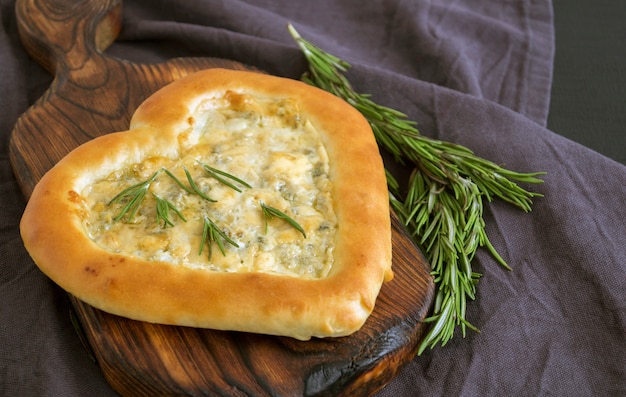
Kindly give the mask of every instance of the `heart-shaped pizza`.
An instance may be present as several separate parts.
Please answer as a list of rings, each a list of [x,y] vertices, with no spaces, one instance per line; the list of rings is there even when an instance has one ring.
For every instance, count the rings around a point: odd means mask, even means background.
[[[135,112],[128,130],[104,135],[79,146],[55,165],[37,184],[22,217],[21,232],[25,246],[40,269],[73,296],[101,310],[136,320],[167,324],[288,336],[300,339],[348,335],[359,329],[371,313],[383,281],[391,279],[391,231],[387,187],[382,160],[369,124],[360,113],[339,98],[298,81],[252,72],[210,69],[182,78],[154,93]]]

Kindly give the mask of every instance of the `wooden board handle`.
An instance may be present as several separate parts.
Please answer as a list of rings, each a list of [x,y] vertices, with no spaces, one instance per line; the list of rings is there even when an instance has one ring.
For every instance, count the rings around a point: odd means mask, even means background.
[[[121,28],[122,0],[17,0],[15,6],[16,16],[21,22],[18,26],[20,37],[28,53],[41,65],[54,75],[60,70],[66,71],[77,78],[84,69],[94,70],[88,65],[95,60],[117,37]]]
[[[131,116],[139,104],[159,88],[187,74],[209,67],[221,67],[235,69],[251,69],[246,66],[230,60],[210,58],[179,58],[156,64],[133,63],[112,57],[103,52],[116,38],[121,28],[122,0],[17,0],[15,8],[20,38],[27,52],[39,63],[54,75],[54,81],[40,99],[18,120],[11,136],[10,147],[11,164],[25,196],[29,197],[35,184],[51,167],[71,150],[90,139],[110,132],[126,130]]]

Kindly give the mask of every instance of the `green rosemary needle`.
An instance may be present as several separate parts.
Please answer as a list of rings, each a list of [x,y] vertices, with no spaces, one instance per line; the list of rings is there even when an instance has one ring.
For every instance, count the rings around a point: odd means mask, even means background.
[[[187,192],[191,194],[196,194],[195,190],[185,185],[171,172],[167,169],[163,167],[163,170],[171,179],[175,181],[177,185]],[[188,179],[191,175],[187,172],[186,171],[186,176]],[[187,171],[186,169],[184,170]]]
[[[144,199],[150,185],[156,178],[162,170],[158,170],[150,176],[147,180],[140,182],[125,189],[109,201],[109,205],[120,202],[127,199],[128,201],[117,216],[114,219],[118,221],[126,217],[125,222],[131,222]]]
[[[209,175],[217,180],[223,184],[239,192],[243,191],[238,187],[228,180],[229,179],[242,185],[248,188],[252,188],[249,184],[237,177],[224,171],[217,169],[205,164],[199,162],[203,168]]]
[[[183,167],[187,179],[193,191],[201,197],[206,200],[210,202],[215,202],[217,201],[213,199],[208,196],[199,188],[193,179],[190,173],[186,167]]]
[[[205,244],[205,242],[208,246],[209,258],[210,260],[212,256],[212,243],[215,242],[223,255],[226,255],[225,251],[224,242],[225,242],[237,248],[240,246],[225,234],[209,217],[205,215],[203,219],[203,233],[201,245],[198,255],[201,255]]]
[[[170,219],[169,213],[170,209],[182,220],[186,222],[186,220],[182,213],[169,201],[165,199],[154,193],[152,194],[156,200],[156,208],[157,220],[158,222],[163,221],[162,227],[173,226],[175,225]]]
[[[302,226],[293,219],[283,212],[273,207],[265,205],[261,200],[260,205],[261,209],[264,216],[265,224],[265,231],[267,234],[268,222],[275,217],[281,219],[285,221],[297,230],[306,238],[306,234]]]
[[[387,170],[387,177],[391,206],[404,223],[412,237],[429,260],[437,291],[432,315],[426,321],[433,324],[418,348],[418,354],[439,344],[444,345],[453,337],[455,328],[459,326],[464,337],[466,328],[479,331],[465,319],[467,299],[474,299],[476,286],[481,275],[472,270],[471,262],[478,247],[485,247],[504,268],[510,269],[505,260],[498,254],[486,235],[483,214],[483,198],[489,201],[498,198],[510,203],[527,212],[531,210],[532,198],[542,196],[519,187],[518,183],[543,183],[538,177],[544,172],[521,173],[508,170],[490,161],[478,157],[469,149],[460,145],[428,138],[420,135],[415,122],[408,120],[404,113],[375,103],[369,95],[357,93],[343,74],[350,68],[350,64],[324,51],[301,37],[291,24],[288,30],[302,51],[308,63],[308,71],[302,76],[301,80],[344,99],[363,114],[369,122],[377,143],[391,154],[398,163],[412,166],[413,170],[405,195],[401,194],[398,183]]]

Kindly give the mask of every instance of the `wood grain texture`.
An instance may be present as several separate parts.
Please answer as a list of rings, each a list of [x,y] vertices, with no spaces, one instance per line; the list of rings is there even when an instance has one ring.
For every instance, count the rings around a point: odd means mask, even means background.
[[[434,288],[428,265],[392,212],[394,280],[383,286],[374,311],[362,329],[353,335],[341,338],[315,339],[305,342],[283,337],[160,325],[135,321],[103,312],[72,298],[77,316],[89,345],[111,386],[124,396],[187,395],[259,396],[367,396],[385,386],[414,355],[425,327],[422,322],[432,303]],[[11,164],[25,196],[29,197],[37,181],[60,159],[75,147],[99,135],[127,129],[130,117],[141,102],[160,87],[187,74],[210,67],[249,69],[246,65],[227,60],[208,58],[181,58],[158,64],[133,63],[108,56],[103,52],[114,40],[119,31],[122,5],[120,0],[17,0],[16,9],[21,38],[28,53],[54,75],[53,83],[41,99],[17,121],[10,142]]]
[[[428,309],[427,303],[432,299],[432,283],[428,275],[424,259],[419,256],[409,239],[402,237],[393,240],[395,279],[383,286],[374,311],[362,329],[347,337],[299,341],[291,338],[235,332],[226,332],[137,322],[103,312],[83,304],[78,304],[77,308],[91,346],[110,384],[123,395],[133,396],[176,395],[271,396],[368,396],[386,385],[415,354],[423,329],[421,322]],[[394,215],[394,229],[399,233],[402,228]]]

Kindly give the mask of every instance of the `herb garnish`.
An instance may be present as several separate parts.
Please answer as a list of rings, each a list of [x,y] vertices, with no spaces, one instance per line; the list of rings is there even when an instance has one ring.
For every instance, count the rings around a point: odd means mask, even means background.
[[[125,199],[129,199],[125,206],[121,209],[120,213],[114,218],[115,221],[119,221],[126,216],[126,222],[131,222],[146,195],[147,192],[150,185],[157,177],[161,170],[158,170],[150,176],[147,180],[138,183],[127,188],[114,197],[109,203],[109,205],[119,202]]]
[[[156,204],[157,222],[163,221],[162,227],[164,228],[168,226],[174,226],[173,222],[169,218],[169,210],[172,209],[178,217],[182,220],[186,222],[186,220],[182,213],[170,202],[167,200],[154,193],[152,193],[156,200]]]
[[[185,174],[190,185],[193,191],[201,197],[206,200],[210,202],[215,202],[217,201],[213,199],[206,195],[197,185],[194,181],[190,173],[186,167],[183,167]]]
[[[196,193],[193,189],[188,187],[181,182],[175,175],[165,168],[163,168],[164,172],[172,179],[183,189],[187,192],[191,194],[195,194]],[[186,176],[190,176],[188,175],[186,173]]]
[[[203,218],[203,233],[202,240],[200,248],[198,255],[202,253],[205,243],[206,242],[208,246],[209,256],[210,260],[212,256],[212,242],[215,242],[223,255],[225,255],[224,241],[238,249],[239,245],[225,234],[206,214]]]
[[[434,323],[417,350],[419,355],[428,347],[434,348],[439,342],[443,346],[452,338],[456,327],[460,326],[463,337],[467,328],[479,331],[465,319],[467,299],[474,299],[476,285],[481,275],[472,270],[471,262],[478,247],[484,246],[504,268],[510,269],[504,259],[498,254],[486,235],[483,214],[483,198],[490,202],[496,197],[513,204],[526,212],[531,211],[532,197],[541,197],[541,194],[528,192],[515,183],[543,183],[537,177],[545,172],[523,173],[511,171],[477,156],[469,149],[459,145],[422,136],[415,125],[404,113],[372,102],[369,95],[357,93],[343,74],[350,68],[350,64],[324,51],[301,37],[292,25],[288,25],[288,30],[302,51],[308,63],[308,71],[302,76],[301,80],[344,99],[363,114],[369,122],[379,146],[390,152],[398,163],[412,165],[414,169],[410,178],[406,195],[402,195],[397,181],[387,172],[390,204],[429,260],[437,289],[433,313],[426,321]]]
[[[265,224],[265,232],[267,233],[268,226],[268,222],[275,217],[281,219],[285,221],[297,230],[306,238],[306,234],[303,228],[293,219],[283,212],[273,207],[265,205],[261,200],[260,205],[261,209],[264,216]]]
[[[109,205],[123,201],[128,200],[114,220],[118,221],[123,219],[127,222],[131,222],[144,199],[152,182],[156,179],[161,172],[165,172],[177,185],[189,194],[195,194],[212,203],[216,201],[203,192],[193,179],[192,175],[187,168],[182,166],[190,187],[186,186],[170,171],[164,167],[156,171],[146,180],[133,185],[125,189],[109,201]],[[210,260],[212,253],[212,243],[215,242],[222,254],[226,255],[224,242],[238,248],[240,246],[214,223],[208,216],[203,215],[203,235],[198,255],[203,252],[205,243],[208,247]],[[156,211],[157,223],[162,223],[163,228],[175,225],[170,218],[170,209],[183,221],[187,221],[183,214],[178,210],[174,204],[159,195],[152,193],[156,201]],[[232,182],[235,182],[247,188],[253,188],[247,182],[233,175],[202,163],[197,161],[207,173],[221,183],[239,192],[243,191]],[[261,202],[260,206],[264,217],[266,234],[268,221],[276,217],[282,219],[299,231],[306,238],[305,230],[293,219],[278,209],[268,206]]]
[[[203,168],[209,175],[217,180],[223,184],[237,191],[238,193],[242,190],[228,180],[229,179],[238,183],[248,188],[252,188],[249,184],[242,180],[230,174],[220,170],[199,162]]]

